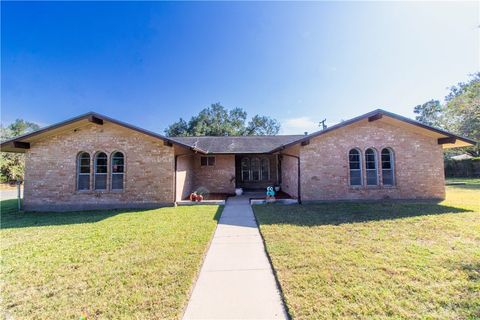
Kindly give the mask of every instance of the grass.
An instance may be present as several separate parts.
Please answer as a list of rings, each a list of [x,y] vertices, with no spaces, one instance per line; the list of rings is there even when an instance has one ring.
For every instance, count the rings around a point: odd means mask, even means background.
[[[138,211],[107,211],[60,213],[15,213],[16,200],[7,200],[1,202],[1,266],[2,318],[29,319],[77,319],[83,314],[89,318],[114,319],[172,319],[180,317],[186,304],[191,286],[201,264],[202,259],[217,223],[222,208],[217,206],[203,206],[168,208]]]
[[[480,184],[467,180],[467,185],[447,187],[447,199],[440,203],[417,202],[348,203],[284,206],[270,205],[253,207],[290,313],[294,319],[472,319],[480,319]]]

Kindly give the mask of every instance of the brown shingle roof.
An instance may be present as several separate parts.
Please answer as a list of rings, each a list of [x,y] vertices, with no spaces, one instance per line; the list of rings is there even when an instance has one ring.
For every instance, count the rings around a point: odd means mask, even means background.
[[[210,136],[188,137],[169,137],[174,141],[181,144],[189,145],[208,153],[220,154],[243,153],[267,153],[276,148],[283,145],[289,144],[303,137],[303,135],[279,135],[275,136]]]

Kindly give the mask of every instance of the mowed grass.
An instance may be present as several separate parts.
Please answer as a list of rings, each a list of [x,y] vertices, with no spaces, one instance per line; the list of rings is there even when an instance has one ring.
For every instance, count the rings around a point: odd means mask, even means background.
[[[348,203],[284,206],[270,205],[253,207],[285,297],[289,311],[293,319],[480,319],[480,184],[473,183],[462,186],[447,187],[447,199],[440,203],[417,202]]]
[[[188,299],[189,292],[217,223],[222,208],[217,206],[196,206],[137,211],[109,211],[58,213],[17,213],[15,199],[1,202],[1,296],[2,318],[27,319],[79,319],[82,314],[91,319],[174,319],[180,317]]]

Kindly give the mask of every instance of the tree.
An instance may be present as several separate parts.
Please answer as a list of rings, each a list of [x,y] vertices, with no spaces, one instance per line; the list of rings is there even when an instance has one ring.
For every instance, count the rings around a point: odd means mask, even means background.
[[[176,122],[172,124],[165,130],[165,134],[170,137],[179,136],[230,136],[253,135],[273,135],[278,134],[280,127],[279,122],[266,116],[255,115],[246,125],[247,112],[240,108],[235,108],[228,110],[219,103],[216,103],[200,111],[198,115],[193,116],[188,122],[181,118]]]
[[[449,130],[463,136],[474,139],[478,142],[480,139],[480,72],[472,75],[472,79],[466,83],[460,83],[456,86],[451,87],[449,95],[445,98],[446,102],[445,111],[445,117]],[[464,149],[473,156],[480,156],[480,145],[477,143],[476,147]]]
[[[246,135],[275,135],[279,132],[280,128],[280,123],[276,119],[272,119],[266,116],[255,115],[249,122],[246,129]]]
[[[22,154],[0,152],[0,181],[14,181],[19,179],[23,181],[24,171],[24,155]],[[18,119],[6,127],[0,126],[0,140],[2,141],[24,134],[37,130],[40,128],[37,124],[23,120],[24,119]]]
[[[414,109],[414,113],[419,115],[416,116],[416,120],[426,124],[430,126],[439,127],[443,127],[444,108],[441,104],[439,100],[433,100],[433,99],[421,105],[417,105]]]
[[[477,141],[480,141],[480,72],[471,75],[470,81],[452,86],[449,93],[445,98],[444,104],[437,100],[431,100],[421,105],[417,105],[414,109],[414,112],[419,115],[415,118],[421,122],[429,125],[445,129],[459,135],[467,137]],[[480,156],[480,148],[478,144],[474,147],[462,148],[447,153],[451,155],[461,152],[466,152],[474,156]]]

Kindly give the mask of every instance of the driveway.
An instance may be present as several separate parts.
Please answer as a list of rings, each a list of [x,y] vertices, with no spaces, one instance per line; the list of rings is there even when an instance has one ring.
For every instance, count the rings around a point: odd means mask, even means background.
[[[0,200],[16,199],[17,197],[17,190],[0,190]],[[23,191],[21,196],[23,197]]]
[[[267,257],[263,243],[248,198],[244,197],[233,197],[228,199],[202,267],[185,312],[183,319],[288,319],[274,276],[272,268]]]

